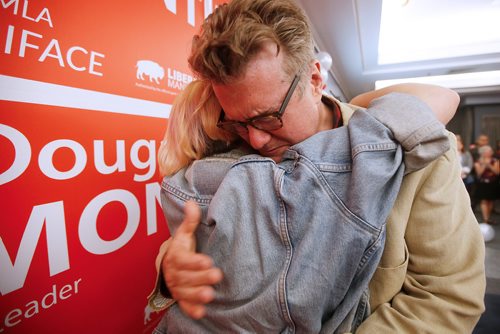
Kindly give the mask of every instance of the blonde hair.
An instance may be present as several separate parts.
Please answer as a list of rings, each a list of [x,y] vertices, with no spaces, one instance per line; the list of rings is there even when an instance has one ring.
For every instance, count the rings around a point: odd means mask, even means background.
[[[211,84],[207,81],[203,80],[195,80],[186,86],[186,87],[176,98],[172,107],[165,136],[158,153],[158,163],[161,176],[172,175],[195,160],[200,159],[213,153],[214,149],[219,146],[228,146],[235,138],[235,136],[218,128],[216,125],[221,112],[221,108],[213,92]]]
[[[313,41],[308,19],[300,7],[292,0],[233,0],[227,4],[220,5],[204,22],[201,28],[201,33],[193,38],[191,54],[188,60],[192,70],[200,77],[219,84],[229,84],[243,75],[246,67],[253,57],[259,53],[266,42],[274,42],[278,47],[278,52],[284,52],[284,72],[291,77],[300,72],[303,67],[308,65],[314,60]]]

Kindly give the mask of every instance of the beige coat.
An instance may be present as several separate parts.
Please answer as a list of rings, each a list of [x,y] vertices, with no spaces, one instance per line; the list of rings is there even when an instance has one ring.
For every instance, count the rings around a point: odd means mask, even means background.
[[[484,260],[485,252],[484,242],[476,219],[471,209],[468,194],[461,179],[455,137],[450,133],[451,150],[422,170],[410,174],[405,177],[393,209],[387,223],[387,235],[385,249],[379,266],[370,284],[372,315],[363,322],[357,333],[471,333],[481,314],[484,310],[485,276]]]
[[[484,263],[485,253],[484,241],[476,219],[471,208],[469,196],[463,184],[455,136],[449,132],[450,142],[450,150],[423,169],[405,176],[393,208],[387,222],[386,231],[386,243],[380,263],[370,283],[370,304],[372,313],[361,325],[356,332],[360,334],[396,333],[401,334],[434,333],[438,334],[455,333],[471,333],[484,309],[484,297],[486,284]],[[345,123],[353,113],[346,105],[340,104]]]

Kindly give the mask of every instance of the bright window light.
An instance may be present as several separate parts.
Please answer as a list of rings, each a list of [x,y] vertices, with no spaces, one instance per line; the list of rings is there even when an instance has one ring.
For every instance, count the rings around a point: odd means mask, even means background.
[[[500,0],[411,0],[405,1],[383,0],[378,53],[378,65],[390,64],[483,54],[500,53]]]
[[[483,72],[478,72],[455,74],[409,78],[388,80],[380,80],[375,82],[375,88],[378,89],[400,83],[406,83],[410,82],[415,83],[420,83],[433,84],[453,89],[458,89],[479,87],[500,86],[500,71],[487,71]]]

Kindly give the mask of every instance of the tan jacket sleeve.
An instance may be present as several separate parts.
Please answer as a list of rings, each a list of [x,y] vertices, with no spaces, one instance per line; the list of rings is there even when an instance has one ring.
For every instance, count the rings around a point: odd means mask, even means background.
[[[167,251],[171,239],[170,237],[167,241],[163,242],[160,248],[157,256],[155,262],[157,273],[156,281],[153,290],[148,297],[148,303],[150,307],[154,310],[159,311],[167,308],[172,305],[175,301],[167,296],[168,294],[166,293],[167,289],[165,284],[163,278],[161,263]]]
[[[458,163],[454,136],[450,134],[451,149],[444,155],[420,171],[410,174],[405,177],[399,194],[387,224],[387,237],[384,252],[379,266],[370,284],[372,314],[361,324],[356,333],[471,333],[481,314],[484,310],[485,276],[484,261],[484,241],[478,225],[470,206],[470,201],[460,176],[460,168]]]

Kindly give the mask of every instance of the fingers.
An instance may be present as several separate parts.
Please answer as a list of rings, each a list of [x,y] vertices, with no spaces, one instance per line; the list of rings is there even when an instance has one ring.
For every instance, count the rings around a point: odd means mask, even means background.
[[[194,233],[201,219],[201,211],[197,204],[191,201],[186,203],[185,210],[185,215],[184,219],[176,231],[168,247],[166,255],[163,259],[162,266],[165,274],[171,271],[196,270],[205,270],[211,268],[213,265],[211,258],[205,255],[195,253],[196,243],[196,239]],[[169,286],[171,282],[167,278]]]
[[[200,319],[205,316],[206,310],[204,305],[214,300],[215,296],[215,291],[212,285],[221,281],[223,277],[221,269],[215,268],[211,268],[207,270],[180,270],[169,265],[164,273],[164,276],[172,296],[178,303],[181,309],[185,314],[194,319]]]
[[[180,307],[180,308],[183,312],[184,313],[190,317],[196,320],[200,319],[204,317],[206,313],[206,309],[204,305],[200,304],[195,304],[183,301],[179,301],[178,303]]]
[[[166,255],[163,260],[162,265],[164,272],[167,272],[169,268],[174,268],[177,270],[205,270],[213,267],[213,261],[209,256],[202,254],[186,250],[184,247],[177,247],[177,245],[172,242],[172,247],[168,250]]]
[[[169,288],[173,294],[182,289],[190,289],[199,287],[210,286],[219,283],[223,278],[222,271],[218,268],[210,268],[206,270],[188,270],[176,268],[175,269],[164,271],[165,278],[168,283]],[[173,297],[177,299],[187,298],[191,301],[198,301],[198,300],[183,293]],[[199,301],[203,302],[206,299],[202,297]],[[212,299],[208,298],[210,302]]]
[[[175,290],[175,296],[173,296],[175,300],[181,301],[193,304],[205,304],[209,303],[214,300],[215,296],[215,292],[213,288],[209,286],[198,286],[196,287],[184,287],[180,288],[180,287]]]
[[[194,202],[188,201],[185,206],[184,210],[185,216],[183,221],[176,231],[176,236],[180,235],[185,236],[192,236],[201,220],[201,211],[198,205]]]
[[[196,203],[190,201],[186,203],[184,210],[185,215],[183,220],[175,232],[173,237],[172,244],[169,248],[167,255],[170,253],[178,254],[180,258],[179,261],[186,261],[190,262],[195,261],[200,261],[204,262],[205,260],[198,258],[191,259],[184,259],[193,255],[196,247],[195,231],[201,220],[201,211],[199,207]]]
[[[173,236],[161,264],[165,281],[170,292],[173,298],[177,300],[182,311],[187,315],[195,319],[200,319],[205,315],[206,309],[204,305],[212,301],[215,297],[215,291],[212,285],[219,283],[223,278],[222,272],[219,268],[215,268],[212,260],[209,256],[200,253],[196,253],[196,242],[195,231],[201,220],[201,211],[198,205],[193,202],[187,202],[184,211],[185,215],[183,220]]]

